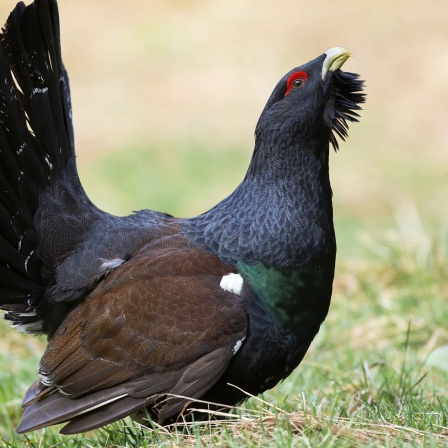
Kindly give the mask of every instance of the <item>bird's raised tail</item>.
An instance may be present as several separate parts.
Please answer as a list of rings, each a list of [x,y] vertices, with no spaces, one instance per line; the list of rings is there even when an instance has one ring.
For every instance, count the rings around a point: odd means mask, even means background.
[[[5,317],[24,330],[31,332],[41,332],[41,321],[35,310],[42,300],[46,289],[51,282],[55,264],[81,236],[83,226],[64,219],[64,210],[72,205],[71,214],[81,220],[96,210],[88,200],[79,182],[74,161],[74,144],[68,78],[61,59],[58,12],[55,0],[37,0],[29,6],[19,3],[11,14],[0,36],[0,307],[7,311]],[[56,215],[60,221],[59,225],[53,221]],[[51,220],[52,232],[46,230]]]

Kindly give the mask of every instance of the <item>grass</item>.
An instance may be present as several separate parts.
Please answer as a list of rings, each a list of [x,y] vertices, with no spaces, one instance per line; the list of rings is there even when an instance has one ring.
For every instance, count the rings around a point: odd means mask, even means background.
[[[82,436],[66,437],[58,435],[56,427],[20,436],[13,432],[20,418],[20,398],[35,378],[39,356],[44,346],[43,340],[23,336],[11,331],[4,322],[0,327],[0,364],[8,367],[0,372],[0,446],[129,447],[273,447],[320,446],[325,447],[382,446],[439,446],[446,444],[448,409],[447,390],[448,372],[444,358],[432,355],[448,346],[446,277],[448,269],[448,246],[446,237],[426,229],[414,206],[398,213],[394,225],[366,237],[358,234],[362,226],[342,216],[338,231],[343,241],[351,241],[361,248],[352,252],[345,242],[340,249],[332,306],[327,320],[302,364],[288,379],[260,397],[250,398],[228,421],[199,423],[185,427],[141,429],[136,423],[126,420]],[[88,190],[93,192],[98,204],[108,197],[116,212],[129,205],[130,199],[149,203],[152,208],[164,209],[177,214],[206,207],[203,197],[213,202],[223,192],[210,190],[209,195],[201,195],[202,186],[223,183],[233,188],[241,177],[239,171],[247,163],[246,156],[235,151],[221,152],[218,147],[212,154],[191,143],[188,154],[174,148],[174,156],[160,150],[149,155],[149,185],[163,185],[167,190],[143,190],[138,180],[144,155],[138,144],[134,152],[114,158],[99,158],[92,166],[100,168],[83,168],[81,174]],[[172,192],[180,185],[167,185],[171,180],[187,185],[181,196]],[[172,163],[171,157],[180,158],[183,169]],[[219,165],[221,175],[207,167]],[[126,191],[121,191],[119,185],[126,185]],[[136,177],[126,177],[132,170]],[[352,224],[343,226],[345,218]],[[103,189],[94,188],[97,181]]]

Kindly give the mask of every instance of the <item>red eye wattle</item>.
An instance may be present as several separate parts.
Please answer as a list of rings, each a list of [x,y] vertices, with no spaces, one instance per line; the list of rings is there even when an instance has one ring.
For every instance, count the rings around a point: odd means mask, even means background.
[[[291,90],[298,89],[302,87],[308,77],[307,73],[302,71],[298,71],[290,75],[287,81],[287,87],[285,95],[286,97],[290,92]]]

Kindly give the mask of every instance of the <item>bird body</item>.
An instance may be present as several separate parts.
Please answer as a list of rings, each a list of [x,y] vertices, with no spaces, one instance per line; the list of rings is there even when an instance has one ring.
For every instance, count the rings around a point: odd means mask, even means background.
[[[335,135],[346,138],[349,121],[356,121],[359,103],[363,102],[362,83],[356,75],[338,70],[350,53],[337,47],[286,74],[276,86],[261,115],[255,131],[255,149],[247,174],[235,191],[209,211],[187,220],[147,209],[122,218],[103,212],[90,202],[81,185],[76,170],[68,77],[61,60],[57,5],[55,0],[37,0],[27,7],[19,3],[7,21],[0,38],[0,306],[12,325],[27,332],[47,334],[49,341],[39,367],[40,378],[28,391],[23,402],[24,415],[17,431],[24,432],[67,421],[62,433],[75,433],[93,429],[125,417],[147,411],[161,422],[173,421],[197,399],[233,406],[247,397],[243,391],[257,395],[287,377],[301,361],[328,312],[332,290],[336,252],[329,168],[329,146],[339,147]]]

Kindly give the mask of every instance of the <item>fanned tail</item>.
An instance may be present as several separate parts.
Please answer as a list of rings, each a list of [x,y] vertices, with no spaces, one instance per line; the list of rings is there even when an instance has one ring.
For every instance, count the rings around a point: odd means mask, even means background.
[[[0,307],[6,311],[5,318],[12,321],[13,325],[30,332],[40,332],[41,321],[35,310],[41,301],[47,284],[51,280],[52,260],[58,256],[56,243],[42,244],[42,239],[53,238],[41,230],[37,221],[38,210],[46,192],[64,178],[65,186],[59,195],[70,196],[78,195],[78,203],[85,195],[77,177],[74,161],[74,143],[68,78],[61,59],[58,11],[56,0],[38,0],[27,7],[20,2],[10,15],[0,37]]]

